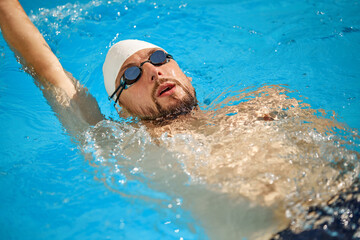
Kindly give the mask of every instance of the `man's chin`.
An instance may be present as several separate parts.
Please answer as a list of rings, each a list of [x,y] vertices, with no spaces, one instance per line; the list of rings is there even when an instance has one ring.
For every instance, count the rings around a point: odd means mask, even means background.
[[[171,105],[166,106],[162,106],[158,103],[156,103],[157,107],[157,109],[156,113],[153,111],[149,111],[147,115],[145,116],[137,116],[143,120],[153,120],[161,122],[161,121],[174,119],[181,115],[184,115],[190,113],[197,105],[197,98],[191,95],[187,95],[183,100],[176,99],[172,99],[171,101]]]
[[[168,120],[175,119],[176,117],[190,113],[197,105],[197,101],[196,98],[190,95],[190,96],[185,97],[182,101],[179,100],[175,103],[169,106],[165,109],[163,108],[159,109],[159,114],[156,119],[157,120]]]

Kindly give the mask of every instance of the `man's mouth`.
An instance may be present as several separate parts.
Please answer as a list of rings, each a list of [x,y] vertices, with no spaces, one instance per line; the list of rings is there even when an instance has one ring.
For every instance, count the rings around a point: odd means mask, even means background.
[[[176,86],[174,83],[163,83],[165,84],[161,84],[158,88],[157,93],[157,97],[163,97],[171,95],[174,93]]]

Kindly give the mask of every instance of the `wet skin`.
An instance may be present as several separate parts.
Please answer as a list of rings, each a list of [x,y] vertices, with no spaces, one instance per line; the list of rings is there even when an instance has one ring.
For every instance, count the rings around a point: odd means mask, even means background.
[[[155,66],[150,63],[145,63],[142,67],[142,74],[139,80],[121,93],[119,100],[119,104],[131,114],[138,117],[148,119],[152,119],[168,115],[174,113],[179,114],[183,111],[187,111],[193,108],[197,103],[194,89],[191,83],[191,79],[184,74],[174,59],[170,59],[170,61],[159,66]],[[150,48],[138,51],[126,60],[120,70],[116,80],[116,88],[120,83],[120,79],[126,69],[132,66],[140,66],[141,63],[148,60],[150,55],[159,48]]]

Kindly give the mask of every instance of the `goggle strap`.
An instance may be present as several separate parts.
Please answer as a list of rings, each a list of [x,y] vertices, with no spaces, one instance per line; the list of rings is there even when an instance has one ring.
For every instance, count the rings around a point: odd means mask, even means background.
[[[121,85],[118,87],[122,87],[115,101],[114,106],[115,106],[118,101],[119,98],[122,92],[125,88],[125,84]]]
[[[149,62],[150,63],[152,64],[153,63],[149,60],[145,61],[140,64],[140,70],[141,68],[144,64]]]
[[[110,101],[119,90],[121,86],[122,88],[122,84],[120,84],[111,96],[108,97],[108,98]]]

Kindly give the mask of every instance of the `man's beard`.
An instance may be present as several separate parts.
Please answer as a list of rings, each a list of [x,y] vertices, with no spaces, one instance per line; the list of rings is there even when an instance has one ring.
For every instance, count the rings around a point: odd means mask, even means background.
[[[142,119],[156,120],[158,121],[175,119],[177,116],[186,114],[192,111],[197,105],[196,93],[194,89],[192,94],[189,89],[182,85],[178,80],[174,79],[162,79],[154,85],[152,96],[152,99],[156,106],[157,112],[153,113],[151,117],[145,117]],[[175,95],[171,95],[168,97],[176,102],[176,103],[167,108],[162,107],[159,103],[156,98],[156,91],[161,84],[165,82],[170,82],[175,83],[176,87],[181,87],[184,92],[185,92],[185,96],[181,99]]]
[[[194,96],[189,93],[186,93],[186,96],[181,100],[173,96],[168,96],[178,102],[170,107],[170,108],[166,109],[162,108],[157,102],[155,102],[157,107],[158,113],[158,115],[155,120],[169,120],[174,119],[180,115],[184,115],[190,113],[197,105],[197,101],[196,96]],[[195,95],[195,91],[194,94]]]

